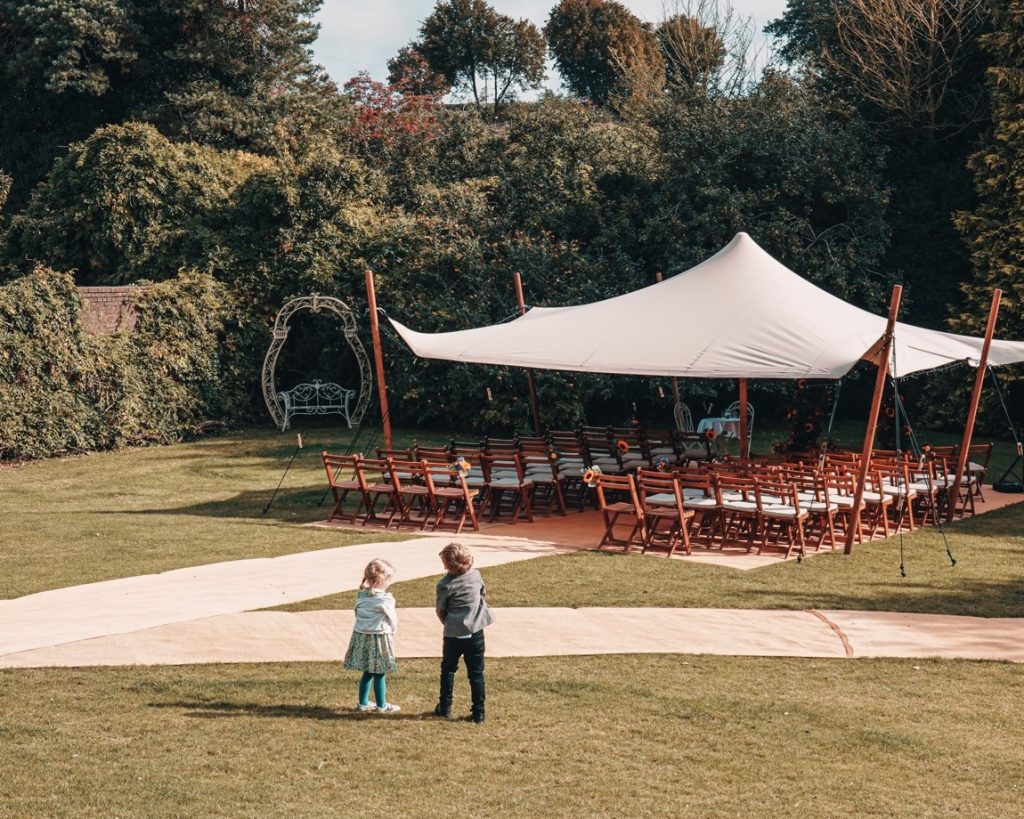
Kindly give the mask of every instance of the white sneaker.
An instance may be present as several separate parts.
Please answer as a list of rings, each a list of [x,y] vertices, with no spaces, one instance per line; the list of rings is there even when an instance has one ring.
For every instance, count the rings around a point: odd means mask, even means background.
[[[401,710],[398,705],[391,703],[386,703],[385,705],[376,707],[376,713],[381,714],[393,714],[397,713]]]
[[[366,713],[367,712],[372,712],[377,710],[376,704],[372,702],[364,705],[357,704],[356,709],[357,711]]]

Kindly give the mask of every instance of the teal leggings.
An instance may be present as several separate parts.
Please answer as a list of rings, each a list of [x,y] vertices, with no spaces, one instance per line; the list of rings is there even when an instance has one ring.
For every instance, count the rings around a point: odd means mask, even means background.
[[[377,707],[383,707],[386,703],[386,679],[384,674],[373,674],[365,671],[358,685],[358,703],[361,705],[368,705],[371,683],[373,688]]]

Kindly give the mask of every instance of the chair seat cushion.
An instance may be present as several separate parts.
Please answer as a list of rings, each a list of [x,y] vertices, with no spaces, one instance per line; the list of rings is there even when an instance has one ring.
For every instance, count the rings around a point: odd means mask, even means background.
[[[507,478],[491,478],[490,486],[498,488],[516,488],[533,486],[532,481],[526,480],[520,482],[518,477],[511,477]]]
[[[765,516],[775,518],[797,518],[797,510],[792,506],[784,504],[770,504],[762,507],[762,512]]]

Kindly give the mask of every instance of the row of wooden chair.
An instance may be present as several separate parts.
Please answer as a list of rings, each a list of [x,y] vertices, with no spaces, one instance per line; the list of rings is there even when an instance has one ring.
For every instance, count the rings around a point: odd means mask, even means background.
[[[861,456],[857,453],[829,453],[810,464],[766,459],[739,459],[655,471],[639,468],[634,475],[597,475],[597,497],[606,527],[598,548],[608,545],[638,546],[645,552],[660,542],[670,555],[681,545],[689,554],[693,540],[702,540],[708,548],[746,539],[749,552],[756,546],[759,553],[771,544],[784,546],[786,556],[826,545],[835,549],[840,536],[844,537],[852,525]],[[975,479],[970,474],[962,479],[960,488],[953,487],[952,469],[944,455],[935,455],[916,461],[906,455],[882,452],[870,461],[859,509],[860,525],[854,537],[859,540],[940,521],[952,502],[960,515],[973,511]]]
[[[464,475],[450,471],[446,463],[386,458],[367,459],[359,455],[333,455],[325,451],[322,457],[334,503],[328,520],[388,527],[414,526],[420,529],[461,531],[468,520],[473,530],[480,530],[474,502],[479,490],[468,487]]]
[[[643,553],[660,542],[671,556],[680,545],[689,554],[696,539],[709,548],[746,539],[748,552],[757,547],[759,554],[770,545],[783,543],[787,558],[795,549],[802,556],[811,545],[817,550],[827,538],[831,548],[835,548],[837,533],[845,531],[852,517],[854,481],[839,475],[796,481],[793,475],[772,474],[750,475],[699,472],[694,470],[655,471],[639,469],[635,476],[600,475],[597,479],[598,501],[606,528],[598,548],[614,543],[627,549],[637,544]],[[616,530],[629,526],[624,535],[616,534]]]

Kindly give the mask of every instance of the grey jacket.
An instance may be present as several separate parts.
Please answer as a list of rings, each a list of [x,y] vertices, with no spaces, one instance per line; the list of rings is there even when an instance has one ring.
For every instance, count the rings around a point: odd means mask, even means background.
[[[447,573],[438,583],[436,589],[436,613],[444,625],[444,637],[468,637],[492,623],[495,619],[485,599],[486,591],[481,575],[475,568],[462,575],[454,576]]]

